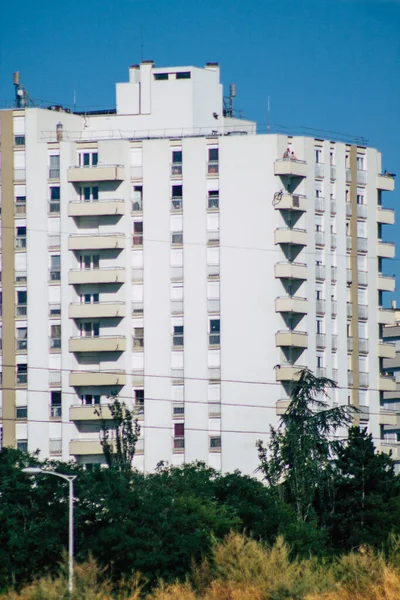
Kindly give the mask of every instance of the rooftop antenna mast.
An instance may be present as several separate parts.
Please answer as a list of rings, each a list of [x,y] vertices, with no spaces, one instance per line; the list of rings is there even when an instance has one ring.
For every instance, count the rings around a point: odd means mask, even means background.
[[[13,82],[15,89],[15,104],[16,108],[24,108],[28,106],[29,102],[29,97],[27,92],[25,88],[21,85],[20,80],[20,72],[13,72]]]
[[[234,105],[234,99],[236,96],[236,84],[230,84],[229,87],[229,94],[228,96],[224,98],[224,116],[232,118],[233,117],[235,112]]]

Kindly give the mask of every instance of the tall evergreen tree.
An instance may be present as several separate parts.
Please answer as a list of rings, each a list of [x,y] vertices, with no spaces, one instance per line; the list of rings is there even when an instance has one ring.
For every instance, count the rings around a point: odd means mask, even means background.
[[[326,377],[317,377],[308,369],[304,369],[294,387],[288,409],[282,417],[279,427],[270,429],[270,440],[266,448],[260,440],[257,444],[260,463],[259,469],[270,486],[277,486],[283,499],[291,505],[296,512],[298,520],[304,522],[315,518],[314,504],[317,500],[322,505],[326,503],[326,496],[331,495],[330,486],[331,462],[340,444],[333,436],[339,428],[350,424],[352,416],[352,407],[348,406],[329,408],[326,399],[328,389],[336,387],[336,383]]]

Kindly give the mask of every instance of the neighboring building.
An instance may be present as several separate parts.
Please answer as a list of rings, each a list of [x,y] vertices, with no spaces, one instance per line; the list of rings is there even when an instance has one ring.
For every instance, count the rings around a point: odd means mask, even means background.
[[[382,341],[382,324],[393,324],[393,312],[382,308],[383,291],[394,292],[395,279],[382,274],[381,259],[394,257],[394,245],[382,241],[381,225],[394,223],[394,211],[382,207],[382,192],[394,190],[394,178],[382,173],[381,154],[372,148],[305,137],[256,133],[256,124],[225,115],[218,66],[157,68],[149,61],[130,68],[130,83],[117,84],[117,111],[73,115],[67,111],[30,108],[0,111],[1,144],[2,264],[2,388],[3,444],[33,451],[40,447],[42,457],[76,458],[82,464],[102,462],[98,418],[93,409],[114,393],[136,406],[143,427],[135,463],[139,469],[152,470],[161,459],[175,464],[198,459],[226,472],[237,468],[251,474],[257,466],[256,439],[268,439],[269,426],[277,424],[302,365],[336,380],[340,388],[332,393],[332,402],[361,406],[361,419],[377,439],[390,414],[380,410],[382,392],[396,390],[393,378],[383,375],[381,359],[394,357],[394,347]]]
[[[383,401],[385,409],[391,414],[383,428],[382,436],[384,440],[382,444],[386,452],[392,451],[392,457],[396,462],[396,470],[400,472],[400,310],[395,310],[395,323],[387,326],[383,328],[383,340],[387,343],[392,343],[395,347],[395,356],[383,359],[383,367],[387,373],[394,377],[396,382],[396,390],[385,392],[383,396]]]

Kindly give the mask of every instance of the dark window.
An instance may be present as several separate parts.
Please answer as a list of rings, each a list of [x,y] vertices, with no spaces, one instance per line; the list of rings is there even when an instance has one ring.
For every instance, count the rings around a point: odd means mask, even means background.
[[[19,136],[15,136],[14,140],[15,146],[25,146],[25,135],[17,135]]]
[[[61,405],[61,391],[54,391],[52,392],[51,393],[51,405],[53,406],[57,406]]]
[[[175,198],[182,198],[182,192],[183,186],[181,185],[176,185],[172,186],[172,197]]]
[[[191,72],[180,72],[176,73],[176,79],[190,79],[191,77]]]
[[[91,192],[91,188],[90,187],[86,187],[84,188],[83,189],[84,194],[83,192],[84,200],[86,201],[90,201]]]
[[[211,147],[208,151],[209,159],[210,162],[217,162],[219,158],[219,152],[218,148],[212,149]]]
[[[26,235],[26,227],[17,227],[17,237],[25,237]]]
[[[17,419],[26,420],[27,418],[27,407],[17,407],[16,410],[16,417]]]
[[[154,79],[157,80],[168,80],[169,76],[169,73],[155,73],[154,75]]]
[[[217,448],[221,448],[221,438],[219,437],[211,437],[210,440],[210,448],[213,449]]]
[[[134,222],[134,233],[138,234],[139,233],[143,233],[143,222]]]
[[[87,405],[100,404],[100,395],[97,395],[87,394],[82,396],[81,397],[82,403]]]
[[[99,196],[98,194],[99,190],[97,186],[92,188],[92,196],[93,200],[98,200]]]
[[[183,335],[184,327],[182,326],[174,326],[174,334],[181,335]]]
[[[219,207],[219,191],[209,191],[208,194],[208,208],[213,209],[211,208],[218,209]]]
[[[85,166],[89,166],[90,164],[90,154],[88,153],[84,153],[83,156],[83,165]]]
[[[175,423],[174,426],[174,436],[177,437],[184,437],[184,423]]]
[[[182,163],[182,152],[181,150],[177,150],[172,152],[172,163],[174,164],[178,163],[178,164]]]
[[[53,186],[51,187],[50,188],[50,196],[51,200],[60,200],[60,187],[58,186]]]
[[[27,291],[17,291],[17,304],[20,305],[26,305],[27,303]]]
[[[98,153],[93,153],[92,156],[92,164],[93,166],[97,166],[98,162]]]
[[[215,333],[219,333],[220,331],[220,320],[218,319],[214,319],[210,321],[210,332]]]

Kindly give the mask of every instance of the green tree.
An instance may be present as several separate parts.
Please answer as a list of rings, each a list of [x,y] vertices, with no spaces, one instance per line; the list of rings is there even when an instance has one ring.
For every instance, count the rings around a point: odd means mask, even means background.
[[[335,462],[336,490],[334,510],[329,522],[330,536],[334,546],[342,551],[355,548],[362,544],[368,544],[378,546],[385,542],[391,531],[400,532],[400,490],[399,481],[394,472],[394,464],[391,458],[385,454],[377,453],[373,442],[372,435],[357,427],[350,427],[347,444],[338,448]]]
[[[332,496],[331,483],[331,462],[340,445],[333,437],[339,428],[350,425],[353,407],[347,406],[328,408],[327,398],[327,389],[337,387],[333,381],[324,377],[315,377],[309,369],[303,369],[294,387],[289,405],[277,429],[270,427],[270,440],[266,448],[261,441],[257,442],[260,465],[259,469],[270,486],[278,489],[282,499],[292,505],[299,521],[304,522],[317,519],[314,508],[316,501],[321,506],[326,505],[328,498]],[[322,514],[323,521],[327,518]]]
[[[128,409],[125,403],[120,401],[118,396],[112,396],[109,406],[112,420],[106,420],[103,415],[102,407],[96,408],[96,413],[101,417],[102,421],[101,429],[102,433],[101,444],[106,462],[109,467],[128,474],[132,468],[132,463],[135,453],[136,446],[140,433],[140,427],[133,410]]]

